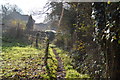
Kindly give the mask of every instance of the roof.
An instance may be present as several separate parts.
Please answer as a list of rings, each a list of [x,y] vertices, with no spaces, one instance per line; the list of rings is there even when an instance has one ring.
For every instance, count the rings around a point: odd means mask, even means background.
[[[13,12],[2,18],[8,20],[14,19],[17,20],[21,20],[27,22],[29,18],[29,15],[23,15],[16,11],[13,11]]]

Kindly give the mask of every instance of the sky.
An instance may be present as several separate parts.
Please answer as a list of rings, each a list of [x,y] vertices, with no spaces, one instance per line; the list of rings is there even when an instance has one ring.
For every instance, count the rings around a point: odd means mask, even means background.
[[[0,5],[3,4],[9,3],[10,4],[15,4],[22,10],[23,14],[28,15],[30,15],[32,11],[42,11],[43,9],[43,8],[48,1],[49,0],[0,0]],[[41,16],[37,15],[33,15],[33,18],[36,22],[37,23],[43,22],[45,15],[45,14]]]

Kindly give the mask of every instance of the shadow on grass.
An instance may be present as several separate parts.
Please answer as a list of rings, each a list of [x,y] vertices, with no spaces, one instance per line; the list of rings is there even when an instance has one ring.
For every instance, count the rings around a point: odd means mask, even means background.
[[[15,77],[4,77],[1,79],[0,80],[50,80],[48,79],[44,79],[44,78],[40,76],[34,77],[26,77],[28,76],[21,77],[17,75],[13,76]]]
[[[30,42],[26,40],[28,39],[21,38],[17,39],[13,37],[9,37],[3,36],[2,39],[2,49],[5,48],[19,47],[25,47],[31,44],[28,43]]]

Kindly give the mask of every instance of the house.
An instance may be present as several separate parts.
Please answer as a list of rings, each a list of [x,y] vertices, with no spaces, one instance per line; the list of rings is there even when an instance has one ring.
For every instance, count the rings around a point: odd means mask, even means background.
[[[3,29],[7,29],[5,28],[9,29],[11,27],[17,26],[19,22],[22,26],[26,26],[26,25],[28,22],[30,16],[28,15],[23,15],[18,12],[15,10],[14,11],[2,18],[3,25],[4,23]],[[34,22],[36,21],[34,20],[33,20]]]
[[[4,17],[3,18],[3,22],[5,20],[9,21],[10,20],[21,20],[26,22],[27,23],[29,16],[30,15],[22,15],[18,12],[15,10],[13,12],[9,14]]]

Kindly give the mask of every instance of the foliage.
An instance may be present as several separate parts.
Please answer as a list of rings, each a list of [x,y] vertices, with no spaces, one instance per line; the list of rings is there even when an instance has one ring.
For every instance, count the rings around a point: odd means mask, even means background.
[[[96,4],[95,2],[94,6],[94,10],[93,14],[96,18],[97,21],[96,26],[96,31],[95,29],[96,33],[95,31],[96,39],[97,41],[101,40],[101,41],[105,39],[108,40],[110,40],[112,43],[115,39],[116,41],[118,37],[119,40],[119,30],[120,32],[119,27],[116,27],[119,25],[117,15],[118,17],[119,7],[119,3],[113,3],[109,4],[105,3],[98,3],[99,4],[99,8],[97,4],[96,6],[97,2]],[[101,17],[102,16],[104,17]]]
[[[77,72],[76,70],[71,69],[67,71],[66,74],[66,78],[78,78],[76,79],[80,78],[78,79],[90,78],[87,74],[84,74],[84,75]]]
[[[54,39],[54,44],[59,47],[64,47],[64,36],[60,34],[59,33],[56,37],[55,41]]]
[[[14,10],[18,12],[22,12],[22,10],[16,5],[12,5],[8,3],[7,3],[3,5],[1,5],[2,9],[2,16],[4,17],[14,11]]]
[[[51,8],[52,11],[49,15],[48,13],[48,17],[52,23],[51,26],[56,26],[58,31],[59,31],[63,30],[61,31],[66,33],[67,32],[69,32],[71,35],[73,32],[73,30],[71,30],[75,28],[71,25],[74,23],[75,23],[76,19],[75,21],[76,17],[76,12],[75,14],[74,10],[71,9],[71,6],[69,10],[69,4],[68,3],[56,2],[52,2],[50,3],[52,10]],[[62,17],[61,22],[62,24],[61,23],[59,28],[58,26],[62,13],[62,10],[64,9],[63,17]],[[67,31],[66,30],[67,28]]]
[[[120,63],[118,61],[120,60],[119,57],[118,53],[120,48],[120,44],[119,43],[120,38],[119,34],[120,36],[119,20],[119,2],[107,3],[99,2],[101,3],[94,3],[93,6],[93,13],[95,21],[95,29],[94,38],[96,39],[94,39],[99,45],[100,43],[101,49],[103,49],[105,55],[106,63],[106,78],[115,79],[119,79],[118,75],[120,75],[120,72],[117,72],[120,68],[115,68],[120,65]],[[111,66],[113,67],[110,67]]]
[[[62,50],[58,48],[56,48],[58,53],[59,53],[59,55],[61,58],[64,64],[64,67],[66,71],[66,77],[64,78],[68,79],[72,78],[71,79],[77,78],[77,79],[90,78],[89,75],[85,74],[80,74],[80,73],[76,71],[76,68],[75,70],[72,64],[72,59],[70,55],[69,56],[70,53],[66,51]]]
[[[51,9],[51,13],[49,14],[48,15],[49,19],[47,19],[51,22],[51,26],[57,27],[58,34],[54,42],[55,45],[50,46],[50,47],[54,47],[48,49],[49,53],[47,61],[48,65],[44,65],[44,55],[45,51],[43,47],[36,49],[33,47],[28,46],[28,44],[21,43],[14,38],[12,39],[3,37],[3,41],[8,43],[3,43],[3,51],[1,55],[3,58],[3,68],[4,69],[0,72],[5,74],[1,75],[1,76],[8,77],[16,77],[16,75],[18,75],[26,78],[29,77],[35,78],[35,77],[39,78],[43,78],[50,79],[50,76],[52,76],[52,78],[56,79],[59,65],[59,60],[56,58],[58,58],[52,49],[54,48],[55,49],[60,57],[60,62],[63,63],[65,71],[62,73],[66,72],[66,78],[95,78],[93,79],[100,78],[106,78],[110,77],[115,78],[117,79],[120,74],[119,70],[120,60],[119,50],[120,48],[120,40],[119,17],[119,3],[109,3],[111,2],[105,3],[102,2],[98,3],[94,3],[92,6],[92,3],[88,3],[64,2],[66,3],[58,2],[50,2]],[[32,21],[32,16],[30,16],[27,25],[27,29],[32,29],[34,21]],[[12,21],[13,25],[15,26],[17,22],[18,21]],[[50,75],[49,74],[46,67],[50,67],[49,68]],[[60,23],[59,27],[57,23],[61,20],[61,25]],[[92,18],[96,19],[95,20],[91,20],[91,12],[92,14]],[[39,44],[39,46],[46,46],[43,44]],[[94,35],[92,37],[92,35],[94,31]],[[61,14],[63,17],[61,18]],[[93,42],[93,41],[93,40],[97,42]],[[27,35],[30,37],[32,36]],[[98,44],[95,43],[100,43]]]
[[[93,56],[100,56],[98,49],[98,45],[96,45],[96,43],[92,41],[93,37],[92,35],[94,30],[93,20],[91,20],[92,4],[93,3],[87,3],[71,2],[67,2],[63,3],[59,2],[54,2],[50,5],[54,6],[51,13],[50,14],[51,22],[52,20],[54,25],[55,24],[57,28],[56,22],[60,20],[60,15],[61,17],[62,9],[60,8],[64,8],[64,10],[63,17],[61,21],[61,25],[58,27],[58,31],[62,31],[60,32],[63,33],[56,36],[55,44],[59,46],[57,47],[62,47],[62,49],[70,51],[69,52],[69,54],[63,56],[70,56],[72,58],[72,62],[71,60],[70,65],[72,64],[74,68],[75,69],[79,72],[87,73],[94,77],[93,75],[97,75],[95,73],[95,71],[99,69],[98,67],[96,68],[91,67],[93,66],[95,65],[95,66],[100,64],[101,65],[99,62],[99,60],[103,60],[104,56],[101,56],[100,59],[98,59],[95,57]],[[98,61],[98,64],[95,63],[94,65],[93,61]],[[88,66],[89,66],[86,71],[86,66]],[[66,62],[68,62],[67,60],[66,58]],[[102,75],[101,73],[98,75]],[[89,64],[90,64],[93,65],[91,66]],[[55,22],[53,21],[54,19],[55,21]],[[92,56],[91,58],[89,57]],[[63,60],[65,60],[64,58]],[[65,66],[67,66],[66,64]],[[60,6],[57,6],[58,5]],[[89,7],[86,7],[87,6]],[[67,70],[67,67],[66,68]]]

